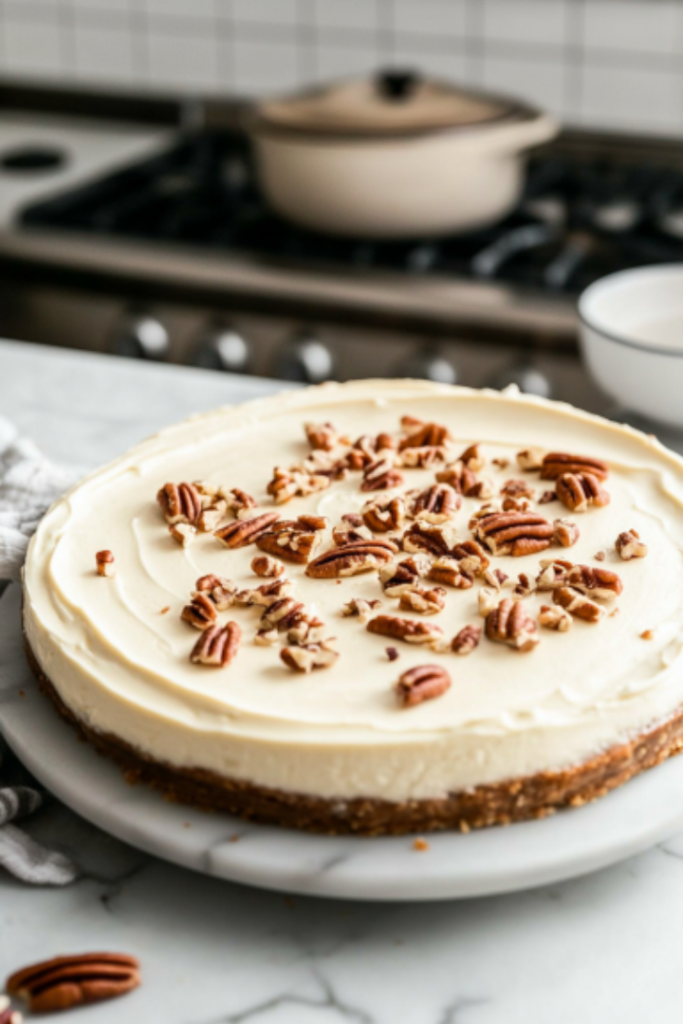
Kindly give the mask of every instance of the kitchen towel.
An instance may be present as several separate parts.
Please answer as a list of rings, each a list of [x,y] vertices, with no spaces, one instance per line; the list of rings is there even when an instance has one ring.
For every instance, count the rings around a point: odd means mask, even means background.
[[[7,582],[20,580],[22,567],[29,541],[43,513],[55,499],[81,476],[83,471],[73,467],[61,467],[50,462],[30,440],[20,438],[12,424],[0,416],[0,592]],[[65,885],[75,880],[80,872],[73,862],[63,854],[46,849],[11,823],[36,811],[44,801],[41,793],[33,787],[21,784],[5,784],[7,767],[12,761],[0,748],[0,865],[23,882],[46,885]]]

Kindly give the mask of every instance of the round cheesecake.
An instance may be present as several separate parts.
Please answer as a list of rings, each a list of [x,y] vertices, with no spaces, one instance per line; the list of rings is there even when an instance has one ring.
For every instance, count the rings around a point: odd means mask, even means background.
[[[370,381],[306,389],[198,416],[158,434],[86,478],[48,511],[32,541],[24,570],[24,626],[30,662],[56,708],[133,778],[151,783],[175,799],[260,820],[319,831],[375,834],[472,827],[537,817],[596,797],[677,751],[683,742],[683,460],[643,434],[559,404],[509,392],[478,391],[413,381]]]

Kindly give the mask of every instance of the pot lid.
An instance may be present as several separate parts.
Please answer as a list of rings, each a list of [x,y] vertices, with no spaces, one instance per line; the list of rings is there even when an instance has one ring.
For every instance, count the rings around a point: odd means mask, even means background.
[[[295,95],[263,101],[257,109],[257,127],[280,132],[321,136],[358,137],[377,136],[401,136],[481,126],[497,121],[532,117],[536,113],[510,100],[461,89],[448,82],[426,79],[411,71],[383,71],[373,78],[348,80]]]

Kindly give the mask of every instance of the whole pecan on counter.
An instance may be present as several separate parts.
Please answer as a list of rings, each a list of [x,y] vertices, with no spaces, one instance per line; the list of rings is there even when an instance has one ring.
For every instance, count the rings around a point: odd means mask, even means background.
[[[420,644],[429,643],[442,637],[443,632],[440,627],[432,623],[383,614],[375,617],[367,623],[366,628],[369,632],[414,644]]]
[[[306,576],[320,579],[350,576],[377,568],[391,560],[398,550],[395,544],[385,539],[374,539],[370,541],[355,541],[327,551],[309,563],[306,569]]]
[[[584,512],[592,505],[599,507],[606,507],[610,502],[610,496],[597,476],[587,473],[567,473],[557,478],[556,493],[561,502],[571,511],[578,513]]]
[[[190,655],[191,662],[195,664],[221,668],[228,666],[236,655],[241,641],[242,633],[241,627],[235,621],[230,621],[223,628],[215,624],[202,632]]]
[[[527,611],[522,602],[505,598],[486,616],[485,629],[488,639],[497,642],[506,644],[521,652],[529,652],[538,644],[539,640],[536,624]]]
[[[554,452],[550,452],[544,456],[541,467],[541,479],[555,480],[567,473],[574,474],[589,474],[600,480],[608,478],[609,470],[607,464],[602,460],[592,457]]]
[[[215,532],[214,536],[222,543],[229,548],[234,549],[240,548],[256,542],[260,536],[270,530],[280,518],[279,512],[267,512],[248,520],[238,520]]]
[[[374,532],[387,532],[398,530],[403,524],[406,512],[405,500],[399,496],[392,497],[375,497],[366,502],[361,511],[362,521],[367,528]]]
[[[463,503],[460,494],[448,484],[436,483],[422,491],[408,493],[408,507],[409,515],[413,518],[437,525],[444,523],[453,518]]]
[[[514,557],[520,557],[544,550],[550,546],[554,535],[554,528],[544,517],[537,513],[508,511],[510,512],[494,512],[471,521],[470,525],[475,538],[488,550],[495,555],[510,555]]]
[[[641,540],[637,531],[633,529],[620,533],[617,538],[615,546],[617,553],[622,560],[630,560],[636,558],[642,558],[646,556],[648,551],[647,545]]]
[[[427,700],[433,699],[445,693],[451,687],[451,680],[447,671],[438,665],[425,665],[415,667],[408,670],[401,675],[396,686],[396,691],[400,702],[403,707],[415,706]]]
[[[139,965],[137,958],[124,954],[102,952],[81,954],[59,957],[30,966],[11,975],[6,982],[6,988],[9,995],[26,1001],[31,1013],[50,1013],[121,996],[133,990],[141,984]]]
[[[563,586],[553,589],[553,601],[562,607],[571,615],[593,624],[598,622],[605,616],[605,609],[585,595],[574,589],[567,586]]]
[[[322,535],[327,525],[327,518],[311,515],[301,515],[295,520],[279,520],[256,538],[256,546],[270,555],[275,555],[300,564],[306,564],[315,549],[322,542]]]
[[[169,525],[175,525],[179,523],[185,523],[193,526],[197,525],[202,509],[202,499],[195,485],[186,482],[181,484],[167,483],[157,492],[157,499],[165,519]]]

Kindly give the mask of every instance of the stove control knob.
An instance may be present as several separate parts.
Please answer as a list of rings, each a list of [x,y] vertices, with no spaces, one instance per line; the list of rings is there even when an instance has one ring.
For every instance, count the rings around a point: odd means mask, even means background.
[[[167,359],[170,348],[169,333],[160,320],[145,312],[134,312],[128,314],[115,329],[110,339],[109,350],[114,354],[131,358],[161,361]]]
[[[335,370],[334,359],[331,350],[314,335],[307,332],[295,336],[286,342],[276,355],[273,368],[275,376],[281,379],[316,384],[333,379]]]
[[[212,324],[200,337],[191,357],[191,364],[202,368],[234,373],[249,373],[251,358],[251,347],[247,340],[234,327],[224,324]]]
[[[493,376],[489,382],[490,387],[501,390],[513,384],[517,386],[521,392],[545,398],[552,398],[553,388],[547,376],[539,370],[531,363],[525,361],[510,365]]]
[[[417,350],[399,363],[394,369],[393,376],[407,378],[424,379],[440,383],[456,384],[458,376],[457,371],[453,364],[442,355],[432,350]]]

